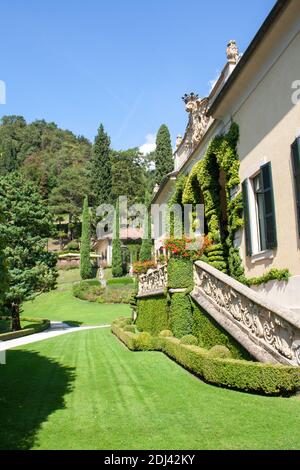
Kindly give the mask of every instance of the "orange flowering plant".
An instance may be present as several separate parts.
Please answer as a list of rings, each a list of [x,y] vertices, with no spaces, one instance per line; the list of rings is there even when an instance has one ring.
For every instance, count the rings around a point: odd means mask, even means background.
[[[172,257],[187,259],[194,261],[199,260],[202,256],[207,247],[213,243],[211,241],[206,235],[201,237],[193,238],[184,237],[180,239],[177,239],[173,237],[169,238],[164,241],[164,246],[167,251],[170,255]]]
[[[146,272],[150,269],[155,269],[157,266],[156,262],[153,260],[149,260],[151,261],[139,262],[134,262],[133,265],[133,273],[138,275],[148,273]]]

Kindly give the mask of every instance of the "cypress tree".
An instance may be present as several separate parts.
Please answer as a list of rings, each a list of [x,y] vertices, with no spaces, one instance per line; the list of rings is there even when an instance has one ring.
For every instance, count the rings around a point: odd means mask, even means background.
[[[88,200],[87,195],[84,200],[83,210],[82,215],[82,233],[81,238],[80,261],[80,273],[82,279],[90,279],[92,275],[92,268],[90,258],[90,217],[88,204]]]
[[[102,204],[107,204],[111,202],[112,173],[111,166],[111,153],[110,144],[111,142],[109,137],[106,133],[102,124],[100,126],[93,146],[92,155],[90,166],[90,173],[91,191],[93,199],[93,203],[96,207]]]
[[[156,142],[155,159],[155,163],[156,169],[155,178],[156,184],[160,185],[164,177],[169,173],[173,171],[174,167],[173,154],[170,134],[167,126],[163,124],[160,128],[158,132]]]
[[[115,218],[114,229],[114,233],[112,247],[112,273],[113,277],[122,277],[123,273],[122,253],[121,248],[120,234],[119,211],[119,204],[117,201],[116,205]]]

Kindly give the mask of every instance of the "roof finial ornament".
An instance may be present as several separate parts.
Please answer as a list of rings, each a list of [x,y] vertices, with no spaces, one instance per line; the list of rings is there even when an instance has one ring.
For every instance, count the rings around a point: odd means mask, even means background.
[[[228,62],[231,64],[237,64],[237,63],[239,60],[240,56],[238,48],[235,40],[230,40],[227,46],[227,50],[226,51]]]

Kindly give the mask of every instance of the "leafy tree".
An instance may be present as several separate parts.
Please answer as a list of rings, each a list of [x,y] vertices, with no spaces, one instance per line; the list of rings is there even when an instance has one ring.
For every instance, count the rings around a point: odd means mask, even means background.
[[[155,180],[158,185],[160,185],[164,177],[169,173],[173,171],[174,167],[173,154],[170,135],[169,131],[167,126],[163,124],[160,128],[157,135],[156,144],[155,156],[156,176]]]
[[[73,166],[63,170],[58,180],[57,187],[53,189],[52,193],[49,197],[49,205],[52,213],[57,214],[69,214],[69,223],[71,224],[74,218],[80,214],[83,200],[87,191],[87,179],[81,168]]]
[[[55,287],[57,275],[56,267],[57,257],[45,250],[49,238],[55,234],[55,227],[50,213],[43,201],[36,187],[18,174],[13,173],[5,177],[0,177],[0,204],[2,208],[3,218],[0,222],[0,232],[5,240],[4,254],[6,258],[9,276],[8,289],[4,294],[5,306],[12,316],[12,330],[20,330],[20,309],[23,302],[34,298],[38,294],[50,290]]]
[[[128,205],[139,203],[144,201],[145,188],[147,185],[147,167],[138,148],[133,148],[125,151],[113,152],[112,157],[112,198],[114,203],[120,196],[126,196],[128,199]]]
[[[119,204],[117,201],[116,205],[115,218],[114,226],[114,230],[112,246],[112,273],[113,277],[122,277],[123,273],[123,269],[122,254],[120,236],[120,223],[119,219],[120,215],[119,210]]]
[[[112,183],[111,170],[111,158],[110,139],[107,133],[105,132],[103,124],[101,124],[94,142],[90,164],[90,180],[91,192],[93,200],[93,204],[97,207],[102,204],[107,204],[111,202],[111,187]]]
[[[92,268],[90,258],[90,247],[91,243],[90,232],[90,218],[88,202],[88,197],[86,196],[84,200],[83,210],[82,215],[82,234],[81,238],[80,261],[80,273],[82,279],[90,279],[92,274]]]

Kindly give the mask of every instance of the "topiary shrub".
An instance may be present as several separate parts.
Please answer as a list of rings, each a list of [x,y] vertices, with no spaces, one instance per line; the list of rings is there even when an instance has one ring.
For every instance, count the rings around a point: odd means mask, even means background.
[[[180,293],[176,293],[171,295],[170,318],[170,327],[173,332],[175,337],[180,339],[184,336],[192,333],[192,308],[190,299],[188,295]]]
[[[221,358],[228,359],[232,358],[232,355],[230,351],[226,346],[220,345],[215,345],[217,346],[212,347],[208,353],[208,356],[214,358]]]
[[[80,246],[78,242],[76,241],[71,241],[65,246],[64,251],[67,252],[78,252],[80,250]]]
[[[187,345],[193,345],[197,346],[198,344],[198,339],[194,336],[190,334],[191,335],[186,335],[181,338],[181,343]]]
[[[131,325],[132,321],[130,318],[122,318],[122,317],[117,320],[117,324],[122,328],[124,328],[126,326]]]
[[[193,315],[192,318],[192,334],[197,337],[200,346],[208,350],[217,345],[222,345],[227,347],[230,351],[233,358],[240,359],[251,359],[251,357],[247,351],[238,343],[209,315],[194,302],[192,302]]]
[[[124,331],[129,332],[135,333],[136,331],[136,327],[133,325],[126,325],[123,329]]]
[[[160,332],[159,335],[161,337],[173,337],[173,334],[171,330],[164,330]]]
[[[171,258],[168,263],[168,288],[189,288],[193,286],[193,261],[179,258]]]
[[[168,313],[168,307],[167,298],[164,296],[158,296],[142,299],[138,299],[137,304],[137,326],[140,331],[146,331],[156,336],[161,331],[169,328]]]
[[[146,351],[148,350],[152,350],[153,348],[152,336],[147,332],[142,332],[137,335],[135,342],[136,347],[138,350],[142,350]]]

